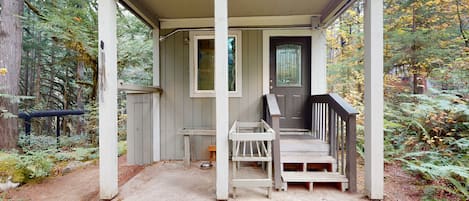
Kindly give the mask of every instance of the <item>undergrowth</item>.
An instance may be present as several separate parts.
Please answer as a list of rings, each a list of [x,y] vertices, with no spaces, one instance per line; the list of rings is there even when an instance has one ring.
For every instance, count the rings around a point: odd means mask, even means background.
[[[42,137],[35,137],[31,138],[31,144],[20,141],[20,146],[22,146],[24,152],[21,153],[17,151],[1,152],[0,150],[0,183],[6,182],[9,178],[12,182],[24,184],[25,183],[39,181],[49,176],[53,175],[55,171],[61,167],[65,167],[68,162],[75,161],[91,161],[99,158],[99,148],[79,143],[80,140],[73,141],[80,138],[72,137],[67,139],[66,137],[61,138],[61,143],[59,148],[56,147],[56,137],[49,138],[45,136]],[[118,144],[118,156],[125,154],[127,149],[126,142],[121,140]]]
[[[397,95],[385,106],[385,162],[401,161],[405,169],[422,179],[426,183],[423,200],[441,200],[445,199],[456,200],[469,200],[469,110],[467,97],[457,93],[436,91],[429,95]]]

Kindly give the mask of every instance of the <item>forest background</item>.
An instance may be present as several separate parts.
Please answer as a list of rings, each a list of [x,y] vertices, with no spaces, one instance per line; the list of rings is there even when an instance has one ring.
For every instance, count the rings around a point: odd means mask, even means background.
[[[24,168],[22,176],[13,177],[15,181],[23,183],[31,179],[48,176],[56,162],[77,159],[85,160],[97,157],[97,65],[97,2],[77,0],[60,1],[28,0],[14,2],[0,0],[1,32],[7,30],[15,36],[10,40],[0,33],[0,49],[16,45],[17,54],[22,56],[14,61],[6,61],[4,55],[0,59],[0,150],[20,150],[0,152],[0,170],[2,162],[11,161]],[[396,163],[413,175],[421,179],[422,199],[469,200],[469,2],[462,0],[385,0],[384,18],[385,130],[385,163]],[[328,59],[328,82],[329,92],[338,93],[360,111],[358,122],[359,142],[357,146],[360,156],[364,154],[363,137],[364,61],[363,0],[359,0],[327,29]],[[118,76],[123,82],[141,85],[152,85],[152,37],[150,28],[122,7],[118,9]],[[58,146],[55,137],[56,118],[33,118],[31,138],[25,138],[23,123],[17,116],[18,111],[67,110],[87,110],[86,115],[63,117],[60,125],[63,135]],[[125,140],[125,94],[121,93],[119,97],[119,140]],[[5,25],[8,20],[21,24],[19,30],[9,30]],[[17,11],[17,19],[4,18],[5,13]],[[0,55],[9,54],[0,50]]]

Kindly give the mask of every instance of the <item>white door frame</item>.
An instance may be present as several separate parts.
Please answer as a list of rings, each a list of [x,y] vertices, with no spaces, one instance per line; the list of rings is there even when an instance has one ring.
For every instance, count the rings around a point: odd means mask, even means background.
[[[326,51],[326,42],[325,35],[323,30],[315,30],[311,29],[299,30],[290,30],[287,29],[283,30],[264,30],[263,33],[263,95],[270,94],[270,82],[269,84],[270,76],[270,38],[273,37],[289,36],[294,37],[311,37],[311,95],[318,94],[323,94],[327,92],[326,71],[326,64],[327,60]]]

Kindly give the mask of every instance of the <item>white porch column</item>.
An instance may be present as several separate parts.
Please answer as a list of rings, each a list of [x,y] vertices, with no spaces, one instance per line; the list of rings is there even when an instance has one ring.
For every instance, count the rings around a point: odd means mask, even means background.
[[[365,23],[364,27],[365,31],[365,188],[370,199],[383,199],[384,178],[383,177],[384,166],[383,161],[383,109],[384,105],[383,96],[383,0],[367,0],[365,6]]]
[[[99,170],[100,192],[100,199],[111,199],[118,194],[118,169],[117,146],[117,46],[116,23],[116,0],[98,0],[98,13],[99,63],[99,74],[98,78],[99,88],[99,155]]]
[[[323,94],[327,93],[327,56],[326,35],[325,30],[319,29],[312,31],[311,40],[311,95],[316,95]]]
[[[216,196],[217,200],[228,200],[229,169],[228,146],[229,106],[228,108],[228,71],[227,73],[228,65],[228,33],[227,0],[214,0],[215,10],[214,20],[215,26],[215,80],[216,102],[216,159]]]
[[[153,93],[153,103],[152,111],[153,119],[152,117],[153,125],[153,143],[152,141],[153,147],[153,161],[160,161],[160,146],[161,148],[160,139],[160,93]],[[153,86],[158,87],[160,86],[160,60],[159,43],[160,45],[159,38],[159,28],[154,28],[152,32],[153,36]]]

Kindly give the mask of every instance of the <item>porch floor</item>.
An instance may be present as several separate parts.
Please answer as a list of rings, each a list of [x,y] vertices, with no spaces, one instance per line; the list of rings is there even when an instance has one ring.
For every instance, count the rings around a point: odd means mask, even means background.
[[[156,163],[147,167],[127,183],[120,187],[119,194],[114,200],[155,200],[176,201],[185,200],[200,201],[215,200],[215,167],[208,170],[203,170],[199,168],[200,162],[192,162],[190,168],[185,168],[182,161],[167,161]],[[326,201],[333,200],[365,200],[361,194],[352,194],[345,192],[341,192],[335,185],[319,184],[315,184],[313,192],[309,192],[306,185],[302,184],[290,185],[287,192],[279,191],[273,191],[271,200]],[[238,188],[236,200],[269,200],[266,195],[266,188],[254,188],[250,189]],[[230,200],[234,200],[231,197],[231,186],[230,189]],[[259,174],[254,171],[252,174]]]

